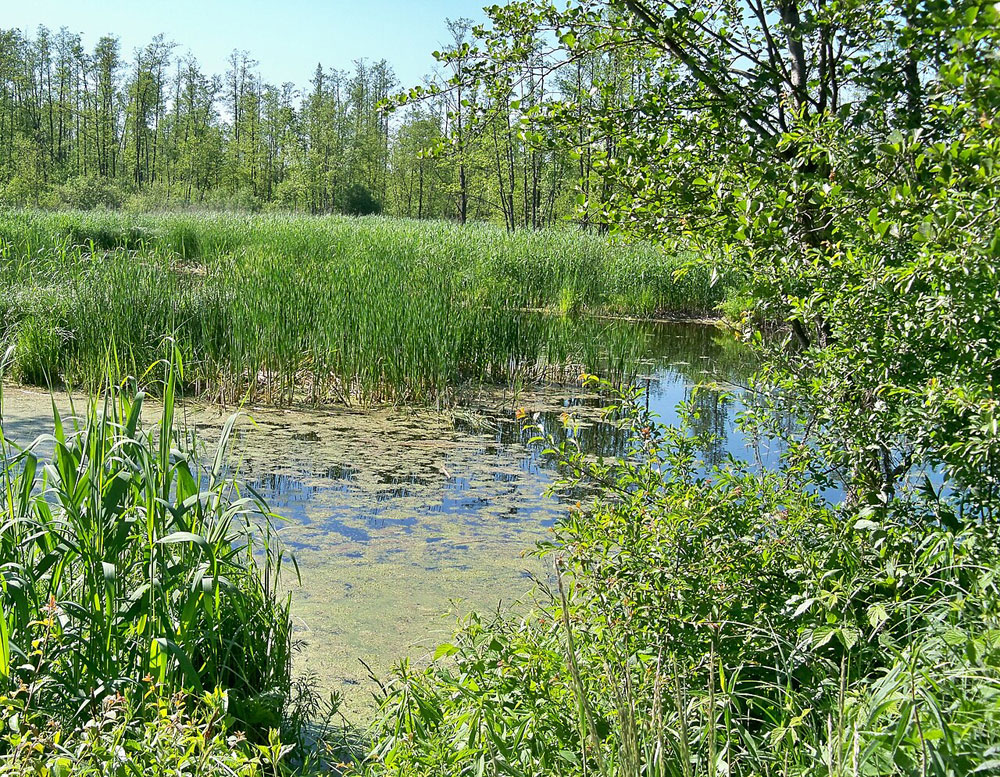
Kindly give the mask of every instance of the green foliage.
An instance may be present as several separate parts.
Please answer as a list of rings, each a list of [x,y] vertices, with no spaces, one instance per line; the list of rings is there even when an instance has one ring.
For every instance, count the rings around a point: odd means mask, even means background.
[[[475,29],[475,57],[464,51],[442,54],[446,62],[471,62],[452,86],[480,95],[487,115],[496,90],[511,95],[526,62],[540,61],[565,78],[579,77],[583,61],[629,63],[641,87],[628,111],[610,99],[588,103],[552,93],[522,125],[524,133],[540,121],[544,130],[574,144],[575,154],[594,153],[594,137],[610,139],[594,166],[612,179],[599,216],[621,230],[701,253],[725,269],[730,284],[753,301],[743,321],[748,326],[782,324],[785,337],[773,343],[758,388],[776,400],[778,414],[803,423],[770,430],[809,450],[814,473],[845,486],[851,499],[885,502],[911,473],[938,466],[961,489],[978,489],[976,509],[992,515],[999,473],[986,451],[994,441],[997,317],[996,255],[998,176],[997,90],[1000,83],[996,5],[982,0],[896,4],[883,1],[761,3],[718,9],[710,4],[625,1],[610,3],[519,2],[489,9],[492,25]],[[560,45],[540,55],[536,43],[554,34]],[[580,213],[591,214],[593,203],[584,195]],[[597,90],[614,91],[617,81],[608,79]]]
[[[731,196],[741,213],[736,224],[747,262],[753,262],[752,288],[763,315],[788,321],[798,347],[780,352],[773,348],[762,382],[779,389],[781,409],[812,421],[815,434],[807,437],[815,472],[835,472],[853,500],[884,505],[914,471],[938,468],[957,500],[956,511],[995,516],[998,476],[993,450],[998,439],[991,422],[996,402],[998,322],[989,312],[998,308],[996,236],[1000,225],[994,206],[999,192],[1000,135],[992,117],[1000,76],[997,60],[997,11],[992,5],[973,5],[930,13],[929,20],[939,27],[944,64],[937,79],[927,82],[922,126],[912,129],[883,126],[856,128],[834,117],[809,122],[782,138],[781,147],[798,155],[799,167],[784,180],[765,181],[753,194],[744,186]],[[808,207],[811,221],[824,224],[821,243],[803,236],[802,212]],[[799,234],[793,246],[786,236]]]
[[[808,447],[814,473],[845,486],[852,500],[886,502],[911,472],[939,466],[960,489],[977,489],[975,509],[992,515],[999,473],[987,450],[993,444],[998,340],[996,257],[998,174],[997,90],[1000,83],[996,5],[980,0],[895,4],[882,1],[754,3],[749,8],[625,0],[608,4],[572,3],[559,10],[547,3],[524,2],[490,9],[493,25],[476,31],[483,53],[466,73],[466,89],[510,82],[539,36],[556,31],[561,43],[545,60],[552,69],[570,73],[582,58],[615,56],[638,63],[643,81],[636,111],[618,111],[612,103],[588,107],[554,94],[539,112],[550,129],[569,138],[607,135],[618,145],[599,162],[615,180],[603,217],[621,229],[672,245],[679,237],[725,267],[731,283],[754,300],[747,323],[783,324],[786,337],[772,343],[759,389],[776,400],[778,415],[802,420],[802,425],[784,426],[788,444]]]
[[[635,409],[619,417],[634,443],[621,461],[597,461],[571,443],[548,444],[564,475],[566,495],[585,497],[543,551],[556,557],[556,594],[540,596],[540,614],[515,624],[469,622],[422,674],[403,668],[391,684],[366,772],[371,774],[928,775],[991,773],[998,769],[998,494],[996,397],[1000,311],[997,277],[1000,63],[1000,11],[994,3],[758,2],[730,6],[625,0],[619,4],[522,2],[489,8],[492,24],[475,33],[485,48],[464,85],[505,89],[546,34],[561,41],[545,64],[555,71],[613,51],[642,63],[643,94],[630,112],[553,98],[538,112],[553,130],[585,139],[598,130],[618,144],[602,161],[617,184],[603,216],[621,228],[670,243],[679,234],[724,260],[733,285],[752,298],[741,326],[780,325],[777,338],[753,333],[762,371],[745,394],[741,424],[752,443],[780,444],[785,454],[774,473],[732,461],[710,469],[696,459],[695,423],[666,431]]]
[[[999,745],[997,684],[1000,679],[996,527],[970,524],[957,534],[935,526],[927,507],[900,502],[874,520],[871,511],[831,506],[802,490],[802,472],[752,474],[734,462],[706,472],[694,456],[700,442],[684,428],[662,429],[631,403],[624,414],[612,408],[633,444],[620,462],[594,461],[567,442],[550,449],[566,476],[559,488],[578,494],[582,485],[600,494],[594,505],[575,509],[542,553],[555,556],[559,591],[523,621],[469,619],[423,673],[403,665],[389,685],[369,760],[361,767],[366,774],[678,774],[962,774],[984,765]]]
[[[165,369],[157,423],[147,427],[142,421],[145,393],[110,384],[82,418],[64,416],[53,407],[53,433],[22,447],[2,436],[0,563],[3,570],[0,678],[5,692],[17,699],[22,718],[41,716],[63,721],[98,714],[106,701],[146,683],[160,692],[221,689],[227,692],[231,709],[248,729],[277,725],[288,698],[290,683],[289,601],[275,593],[283,556],[270,529],[268,508],[253,494],[243,494],[226,469],[226,451],[234,421],[226,423],[212,464],[203,464],[196,445],[175,422],[174,392],[180,366],[176,359]]]
[[[25,207],[122,208],[134,212],[190,208],[252,212],[271,210],[366,215],[383,211],[405,217],[501,222],[510,228],[550,226],[572,214],[572,186],[578,170],[565,149],[535,150],[509,120],[495,122],[490,131],[464,131],[456,153],[450,153],[448,133],[458,107],[460,131],[473,112],[471,104],[436,91],[425,110],[409,110],[392,122],[382,107],[399,85],[387,60],[358,58],[349,71],[318,65],[309,84],[267,84],[258,63],[244,50],[227,57],[225,73],[208,74],[192,54],[157,34],[133,55],[123,56],[120,40],[112,34],[101,37],[89,51],[84,37],[65,28],[54,32],[41,25],[33,35],[16,29],[0,29],[0,115],[5,116],[4,143],[0,150],[0,204]],[[544,79],[535,77],[525,91],[536,97],[547,89]],[[454,31],[469,29],[464,21]]]
[[[426,398],[467,380],[507,380],[557,365],[607,363],[607,350],[574,351],[570,320],[532,318],[524,308],[633,312],[714,307],[723,301],[715,275],[740,293],[728,302],[762,362],[740,421],[750,440],[785,451],[776,472],[729,461],[712,468],[697,460],[696,408],[687,426],[663,430],[628,402],[613,413],[633,447],[620,461],[593,460],[571,442],[547,442],[578,505],[542,552],[557,559],[554,586],[541,585],[537,612],[522,620],[470,618],[423,672],[404,664],[388,687],[369,758],[357,767],[368,774],[941,775],[996,772],[1000,748],[1000,638],[996,520],[1000,506],[998,443],[1000,194],[1000,12],[993,2],[784,1],[723,4],[626,0],[604,3],[527,0],[489,8],[490,26],[450,23],[455,42],[438,56],[452,77],[397,101],[434,99],[448,117],[449,137],[429,113],[406,124],[405,143],[433,145],[433,164],[404,164],[392,194],[419,216],[448,201],[461,222],[474,216],[474,203],[496,197],[507,228],[549,223],[569,159],[579,182],[578,217],[669,245],[664,252],[560,232],[517,235],[386,222],[214,221],[179,241],[106,217],[75,224],[20,215],[4,226],[2,309],[21,375],[91,380],[106,352],[130,370],[169,332],[204,370],[193,379],[224,396],[290,399],[303,383],[320,396]],[[133,450],[128,434],[117,448],[63,442],[47,477],[52,499],[37,494],[30,455],[8,472],[7,505],[24,504],[4,552],[12,559],[0,646],[11,682],[19,671],[32,700],[31,674],[56,650],[43,695],[114,680],[96,652],[75,664],[47,591],[61,574],[52,505],[75,530],[66,580],[95,604],[123,582],[91,563],[92,510],[78,510],[80,482],[147,496],[148,486],[104,481],[83,462]],[[190,568],[173,562],[207,558],[185,542],[149,551],[178,596],[151,608],[138,641],[111,607],[94,605],[70,634],[107,634],[127,674],[166,666],[178,685],[191,675],[175,651],[142,651],[188,614]],[[275,188],[282,201],[329,211],[343,186],[342,149],[328,132],[349,114],[327,88],[342,83],[319,68],[308,103],[309,155]],[[233,57],[233,134],[223,155],[219,127],[198,119],[216,163],[186,155],[209,181],[213,170],[254,207],[275,194],[259,184],[260,157],[245,129],[257,113],[246,58]],[[45,149],[18,135],[3,195],[14,203],[42,204]],[[137,128],[121,147],[136,153],[135,184],[144,185],[140,150],[153,140],[142,112],[158,44],[130,86]],[[192,611],[189,660],[216,667],[218,609]],[[361,155],[369,162],[387,151],[387,124],[362,120]],[[153,514],[189,509],[168,487],[144,505]],[[389,191],[378,165],[360,165],[368,192]],[[358,75],[351,100],[370,108],[370,77]],[[443,168],[452,174],[445,190],[423,188]],[[104,44],[99,61],[113,62],[116,47]]]
[[[343,196],[343,210],[347,215],[362,216],[379,215],[382,211],[382,204],[367,188],[360,184],[352,184],[345,192]]]
[[[282,762],[290,748],[281,744],[273,731],[266,744],[254,745],[239,733],[231,733],[233,721],[226,711],[226,696],[219,691],[193,700],[181,695],[171,698],[149,693],[137,704],[121,696],[108,697],[90,720],[78,727],[66,730],[24,716],[12,700],[0,702],[5,726],[0,736],[0,775],[44,775],[48,777],[99,777],[143,774],[152,777],[196,777],[223,774],[241,777],[275,777],[292,773]]]
[[[111,182],[93,175],[74,177],[60,187],[56,193],[59,207],[71,209],[90,210],[101,208],[110,209],[120,208],[124,202],[123,192]]]

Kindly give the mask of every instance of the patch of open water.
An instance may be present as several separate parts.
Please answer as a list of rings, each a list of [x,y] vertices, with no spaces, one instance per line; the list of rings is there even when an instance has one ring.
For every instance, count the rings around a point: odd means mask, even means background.
[[[445,413],[419,408],[254,409],[240,419],[231,463],[284,519],[278,533],[296,555],[303,583],[292,587],[296,637],[301,643],[295,670],[314,674],[322,686],[343,692],[349,712],[367,707],[371,689],[361,659],[382,675],[403,655],[420,660],[447,638],[455,623],[447,614],[510,607],[530,591],[532,576],[548,574],[541,561],[528,554],[549,532],[566,507],[545,493],[553,477],[530,440],[537,417],[549,430],[561,426],[560,415],[573,410],[585,421],[578,434],[585,450],[609,456],[619,452],[626,441],[616,427],[598,422],[601,398],[574,387],[549,387],[517,393],[483,395],[468,411]],[[692,397],[692,388],[698,383],[740,383],[751,369],[746,352],[721,330],[701,325],[634,323],[635,337],[645,353],[646,402],[667,424],[676,420],[675,405]],[[711,463],[728,453],[750,460],[752,456],[734,425],[739,403],[709,389],[695,394],[699,424],[717,436],[717,442],[702,454]],[[51,404],[47,393],[7,390],[3,412],[4,431],[13,440],[28,441],[51,427]],[[212,446],[229,411],[214,407],[185,406],[186,421]],[[527,411],[526,420],[516,418],[517,408]]]

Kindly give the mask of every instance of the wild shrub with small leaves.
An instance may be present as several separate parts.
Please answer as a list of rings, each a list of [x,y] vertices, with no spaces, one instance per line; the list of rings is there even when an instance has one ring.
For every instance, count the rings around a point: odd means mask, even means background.
[[[277,777],[291,772],[282,765],[291,748],[282,744],[273,730],[265,744],[251,744],[243,734],[233,732],[233,721],[226,712],[227,700],[221,690],[192,699],[182,694],[165,696],[151,689],[138,702],[121,695],[106,697],[93,717],[73,727],[64,728],[39,716],[20,717],[18,699],[0,699],[4,725],[0,738],[0,775],[44,775],[48,777],[126,777],[137,774],[147,777],[214,777],[221,774],[231,777]]]

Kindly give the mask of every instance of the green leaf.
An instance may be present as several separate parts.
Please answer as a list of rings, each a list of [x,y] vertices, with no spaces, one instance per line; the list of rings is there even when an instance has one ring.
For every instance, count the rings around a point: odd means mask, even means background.
[[[117,570],[114,564],[107,562],[102,562],[103,575],[106,583],[114,583],[117,578]]]
[[[873,628],[879,628],[888,618],[888,613],[885,606],[881,603],[877,603],[870,606],[868,609],[867,617],[870,624]]]
[[[11,656],[9,627],[7,621],[7,613],[0,611],[0,675],[10,678],[10,660]]]
[[[860,637],[860,631],[853,627],[844,627],[838,630],[838,636],[845,649],[850,650],[856,645]]]
[[[166,536],[158,540],[158,544],[165,545],[188,543],[193,543],[205,549],[209,548],[209,544],[205,538],[191,532],[179,531]]]
[[[441,658],[450,656],[459,652],[457,647],[450,643],[443,643],[437,647],[433,655],[433,660],[436,661]]]
[[[188,687],[200,693],[203,690],[201,680],[186,652],[172,640],[160,637],[153,640],[151,647],[151,654],[157,657],[157,664],[165,671],[167,654],[172,655],[177,662],[188,682]]]
[[[838,633],[839,629],[829,626],[821,626],[813,631],[812,638],[812,644],[814,648],[821,647],[825,645]]]
[[[796,609],[793,614],[793,618],[798,617],[807,611],[810,607],[816,600],[815,598],[806,598]]]

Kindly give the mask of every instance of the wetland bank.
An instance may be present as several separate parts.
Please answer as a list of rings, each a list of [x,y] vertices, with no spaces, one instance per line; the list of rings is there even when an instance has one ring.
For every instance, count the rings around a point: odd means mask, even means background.
[[[140,375],[163,354],[162,340],[168,336],[187,361],[186,381],[194,392],[231,405],[244,401],[283,404],[299,401],[446,403],[467,385],[517,385],[552,379],[574,379],[583,370],[611,377],[633,371],[638,346],[626,329],[580,316],[539,314],[537,309],[564,314],[587,312],[656,314],[662,311],[710,312],[726,294],[726,285],[693,257],[664,251],[649,244],[607,239],[568,228],[514,233],[486,225],[458,225],[379,218],[189,215],[44,214],[27,212],[7,215],[0,227],[0,341],[15,345],[9,371],[13,378],[44,386],[54,380],[83,389],[100,385],[110,369],[120,375]]]
[[[211,443],[234,408],[249,409],[236,428],[229,469],[265,499],[282,520],[277,534],[298,560],[303,585],[293,589],[294,637],[303,643],[295,670],[345,694],[352,705],[371,699],[362,660],[385,675],[394,660],[432,648],[454,625],[441,617],[451,607],[492,611],[523,596],[544,568],[529,554],[566,508],[544,494],[552,479],[529,440],[535,412],[555,431],[567,410],[589,417],[582,435],[604,456],[620,452],[613,428],[596,422],[596,396],[581,397],[578,376],[586,371],[619,381],[648,378],[653,386],[667,386],[666,415],[693,384],[741,366],[732,336],[711,327],[650,324],[615,316],[711,312],[727,288],[702,265],[650,245],[589,235],[569,228],[514,234],[486,225],[335,217],[13,212],[0,223],[0,328],[8,379],[83,395],[132,376],[144,376],[170,348],[184,361],[177,389],[189,397],[186,422],[203,442]],[[45,395],[8,391],[3,412],[5,434],[25,445],[52,422]]]

